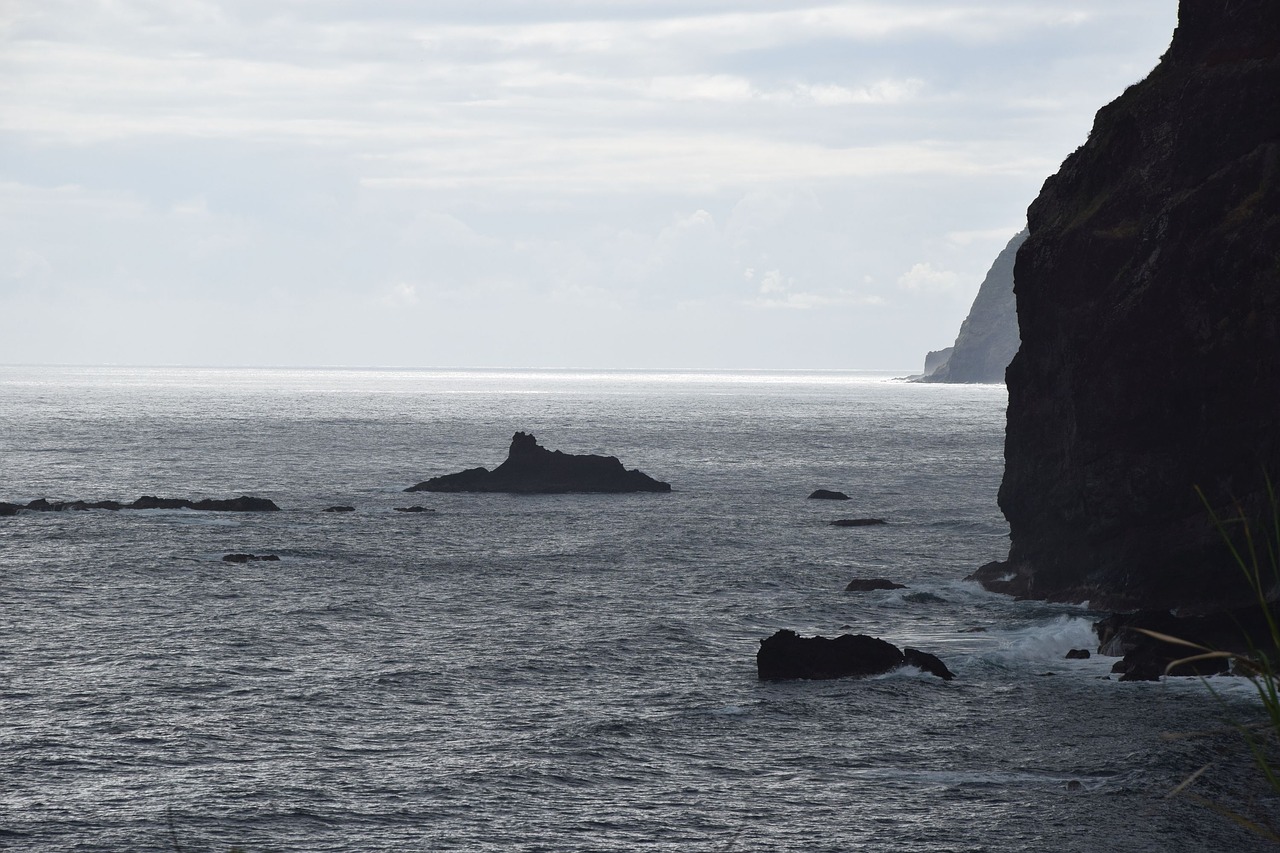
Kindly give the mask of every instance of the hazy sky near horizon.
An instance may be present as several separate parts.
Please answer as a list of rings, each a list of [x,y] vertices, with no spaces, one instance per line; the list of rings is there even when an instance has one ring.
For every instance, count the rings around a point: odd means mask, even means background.
[[[527,0],[411,2],[407,0],[0,0],[0,363],[418,366],[920,368],[926,350],[949,345],[992,259],[1016,231],[1044,179],[1087,137],[1094,111],[1147,74],[1167,46],[1176,22],[1176,0],[813,3],[790,0]]]

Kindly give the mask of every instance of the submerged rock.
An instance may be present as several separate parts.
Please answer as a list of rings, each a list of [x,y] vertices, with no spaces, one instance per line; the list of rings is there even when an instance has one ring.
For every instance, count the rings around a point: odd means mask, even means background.
[[[1065,654],[1065,659],[1072,660],[1083,660],[1091,658],[1091,652],[1087,649],[1071,649]]]
[[[412,505],[414,506],[402,507],[393,508],[398,512],[409,513],[433,513],[437,511],[432,508],[428,508],[418,505]]]
[[[125,506],[115,501],[105,501],[89,502],[78,500],[66,502],[62,501],[52,501],[42,498],[27,503],[23,508],[31,511],[44,512],[71,511],[85,511],[93,509],[99,509],[113,511],[118,511]]]
[[[548,450],[538,445],[534,435],[518,432],[513,436],[507,460],[492,471],[479,467],[452,474],[435,477],[408,488],[405,492],[499,492],[525,494],[542,494],[580,492],[605,493],[647,492],[671,492],[670,484],[652,478],[638,470],[626,469],[616,457],[593,455],[574,455]]]
[[[204,499],[195,502],[185,499],[172,499],[144,496],[123,508],[132,509],[190,509],[200,511],[239,512],[271,512],[278,511],[279,507],[269,499],[247,496],[224,500]]]
[[[78,500],[67,502],[50,500],[43,498],[32,501],[20,508],[32,511],[45,512],[78,511],[97,509],[113,511],[151,509],[188,509],[200,511],[245,512],[263,512],[278,511],[279,507],[268,499],[246,496],[224,500],[204,499],[194,502],[187,499],[162,498],[151,496],[143,496],[129,504],[109,500],[93,502]]]
[[[329,507],[323,510],[323,512],[334,513],[350,513],[355,511],[354,506],[338,505]]]
[[[913,650],[911,660],[893,644],[867,635],[842,635],[833,639],[820,636],[802,637],[793,631],[784,629],[761,641],[756,657],[759,680],[828,679],[847,677],[865,677],[886,673],[905,665],[913,665],[944,678],[953,677],[937,657]]]
[[[277,555],[272,554],[264,555],[257,555],[245,553],[232,553],[224,555],[221,559],[225,562],[238,563],[244,563],[260,561],[280,561],[281,558]]]
[[[924,591],[905,594],[903,600],[909,602],[919,604],[926,604],[947,603],[946,599],[936,594]]]
[[[857,519],[841,519],[830,522],[830,526],[843,527],[859,527],[885,525],[885,520],[876,518],[859,518]]]
[[[903,589],[907,586],[884,578],[855,578],[849,582],[845,589],[846,592],[854,592],[884,590]]]
[[[817,489],[808,496],[808,499],[831,500],[850,500],[849,496],[842,492],[823,489]]]

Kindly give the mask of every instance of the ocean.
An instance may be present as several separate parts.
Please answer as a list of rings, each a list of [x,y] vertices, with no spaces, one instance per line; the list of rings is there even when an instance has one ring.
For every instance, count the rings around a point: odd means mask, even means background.
[[[166,510],[23,513],[0,521],[0,847],[26,851],[879,851],[1187,851],[1264,849],[1264,842],[1200,802],[1168,792],[1207,763],[1192,792],[1230,810],[1270,809],[1241,737],[1225,723],[1258,714],[1245,681],[1122,683],[1109,676],[1112,659],[1064,660],[1069,648],[1095,648],[1088,607],[1012,601],[961,579],[1007,551],[1007,528],[997,506],[1006,398],[1003,386],[915,385],[874,372],[231,369],[0,366],[0,500],[270,497],[282,512],[251,514]],[[670,494],[525,496],[402,492],[427,477],[501,462],[518,429],[554,450],[612,455],[673,486]],[[754,668],[758,642],[783,627],[807,634],[865,633],[938,654],[958,676],[948,683],[910,668],[866,680],[759,682]],[[889,577],[906,589],[845,593],[854,577]],[[833,519],[883,517],[885,526],[838,529]],[[279,555],[279,562],[224,563],[232,552]],[[817,487],[848,492],[849,502],[806,500]]]

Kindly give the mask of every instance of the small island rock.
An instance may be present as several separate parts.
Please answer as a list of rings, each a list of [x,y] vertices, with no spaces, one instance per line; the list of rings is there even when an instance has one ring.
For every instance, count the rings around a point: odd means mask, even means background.
[[[873,518],[859,518],[855,519],[841,519],[830,522],[830,526],[843,527],[859,527],[885,525],[886,523],[883,519]]]
[[[845,589],[846,592],[856,592],[882,590],[903,589],[907,586],[884,578],[855,578],[849,582]]]
[[[280,557],[274,554],[262,555],[257,555],[245,553],[231,553],[223,556],[221,561],[235,563],[244,563],[260,561],[270,561],[275,562],[280,561]]]
[[[817,489],[808,496],[808,499],[829,500],[850,500],[849,496],[842,492],[823,489]]]
[[[637,470],[625,468],[615,456],[574,455],[542,448],[532,434],[518,432],[513,435],[507,460],[492,471],[479,467],[452,474],[435,477],[411,487],[404,491],[511,493],[523,494],[661,492],[671,492],[670,484],[659,481]]]
[[[909,664],[945,678],[942,672],[950,673],[938,658],[912,649],[912,660],[894,645],[883,640],[865,635],[842,635],[833,639],[820,636],[802,637],[793,631],[784,629],[761,641],[757,656],[757,670],[759,680],[824,679],[847,677],[866,677],[885,673]]]

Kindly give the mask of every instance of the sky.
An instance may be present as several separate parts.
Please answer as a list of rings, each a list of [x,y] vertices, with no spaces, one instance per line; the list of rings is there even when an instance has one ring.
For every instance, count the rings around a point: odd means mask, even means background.
[[[1086,137],[1097,109],[1147,74],[1167,47],[1176,21],[1176,0],[810,2],[773,0],[0,0],[0,364],[63,364],[614,368],[854,368],[919,371],[926,351],[950,345],[990,263],[1019,228],[1042,183]]]

